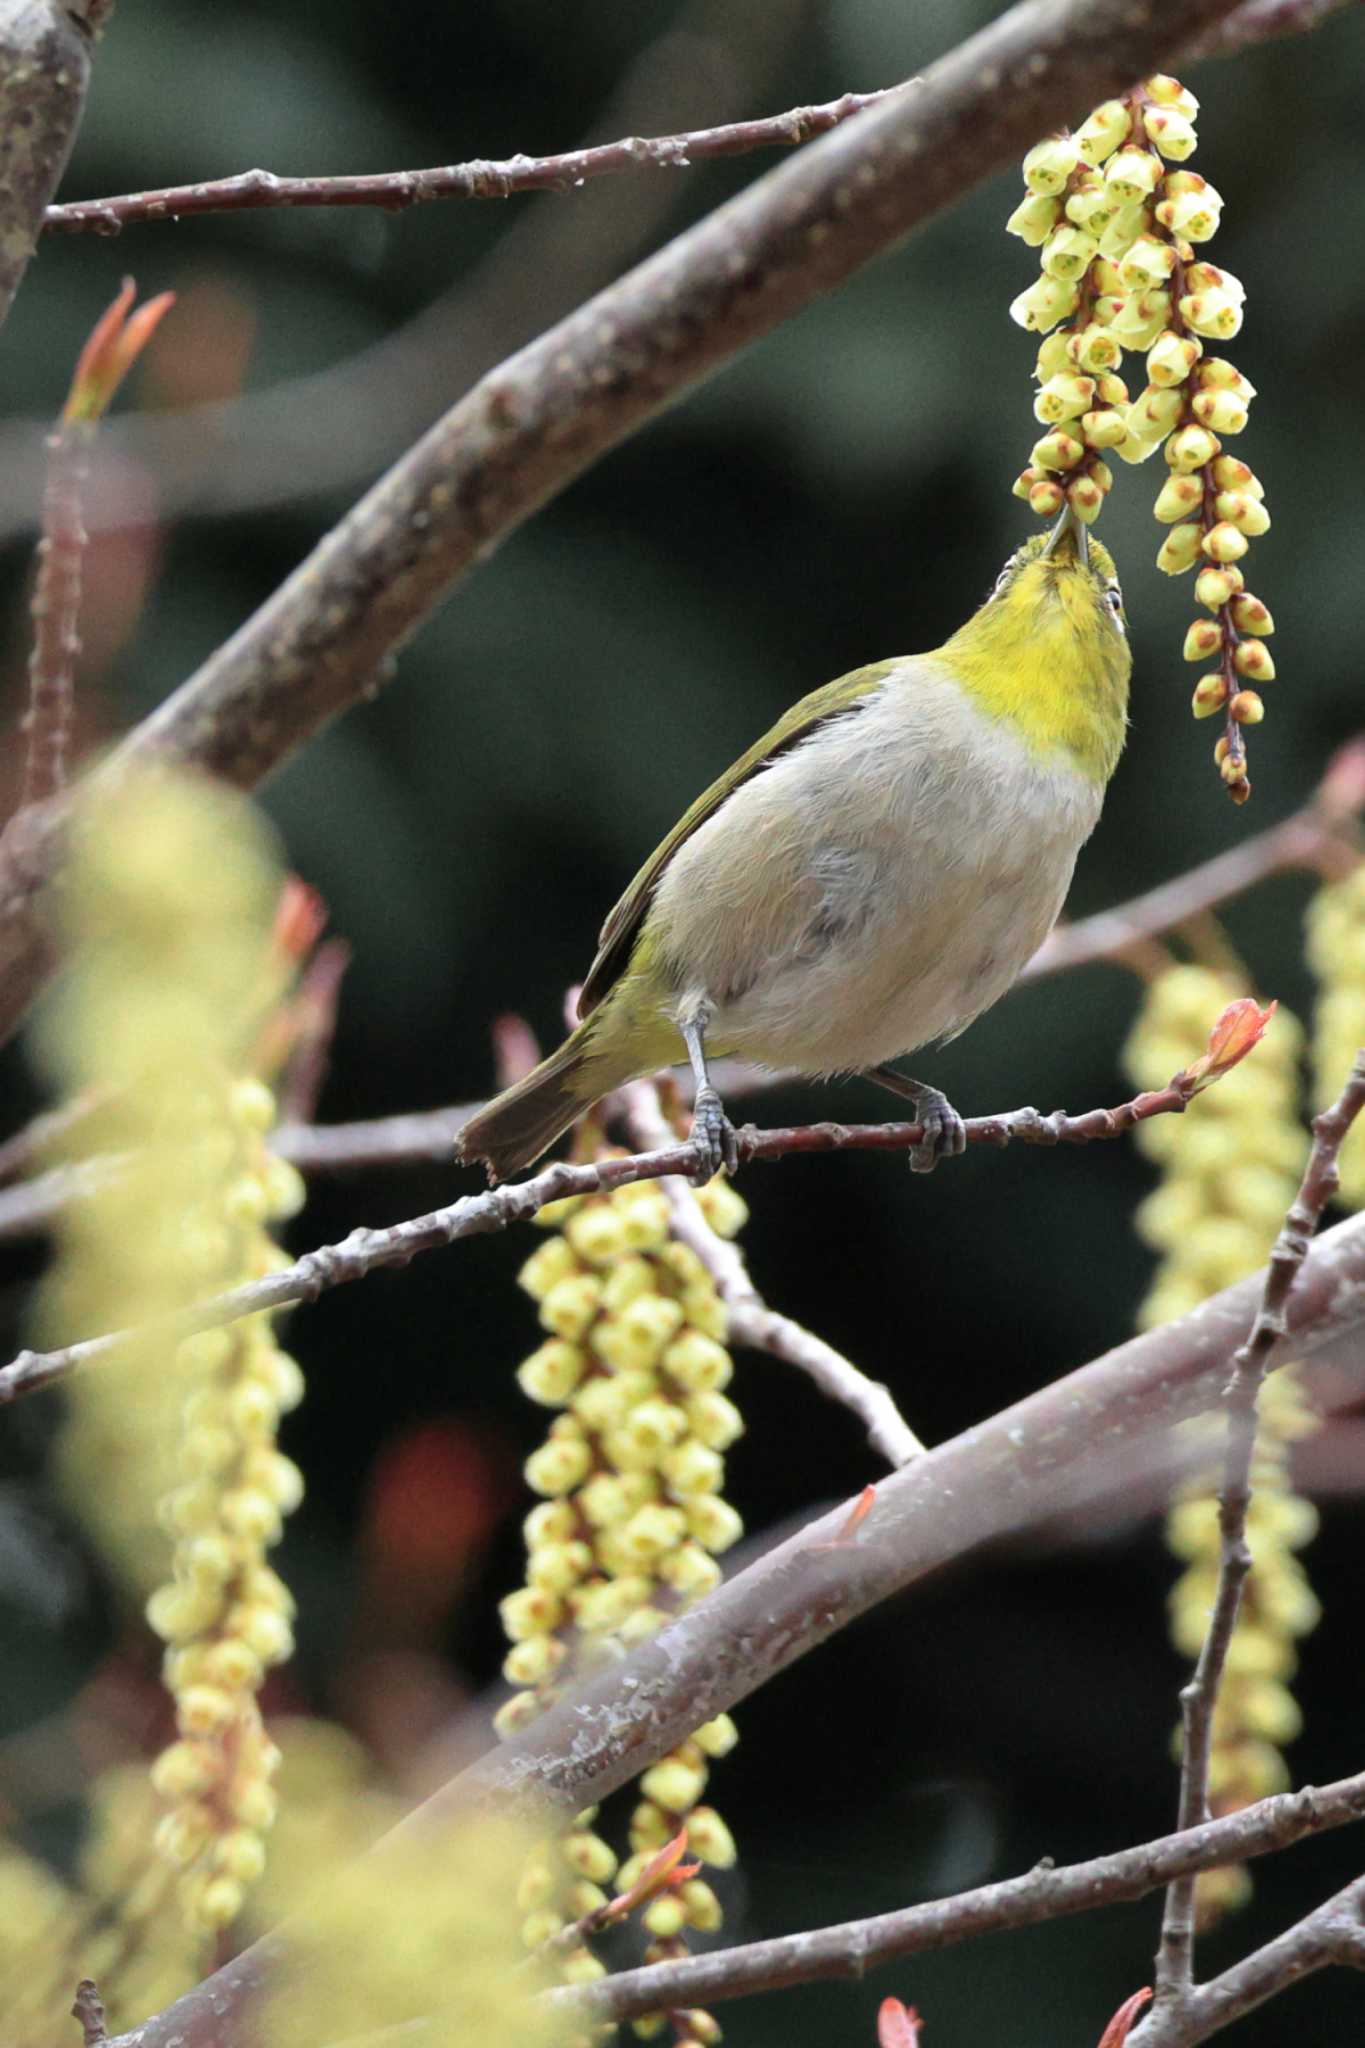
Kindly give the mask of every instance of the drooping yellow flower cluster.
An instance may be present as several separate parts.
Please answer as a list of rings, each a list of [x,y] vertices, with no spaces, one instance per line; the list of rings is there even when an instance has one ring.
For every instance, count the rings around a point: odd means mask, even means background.
[[[68,2015],[73,1985],[83,1975],[96,1977],[112,2033],[125,2030],[185,1992],[200,1974],[202,1942],[167,1905],[174,1876],[150,1845],[157,1803],[142,1767],[128,1764],[105,1772],[90,1788],[86,1837],[73,1883],[69,1884],[13,1843],[0,1844],[0,1979],[5,1985],[6,2048],[58,2048],[71,2026]]]
[[[1365,1038],[1365,867],[1364,863],[1340,881],[1321,886],[1310,905],[1307,920],[1307,959],[1319,983],[1312,1041],[1314,1107],[1319,1110],[1329,1107],[1339,1096]],[[1345,1139],[1339,1155],[1339,1200],[1352,1210],[1365,1206],[1365,1119],[1358,1119]]]
[[[424,2037],[452,2044],[497,2044],[497,2048],[549,2048],[552,2028],[533,1998],[542,1984],[518,1969],[516,1916],[510,1903],[528,1837],[503,1821],[482,1817],[443,1823],[410,1820],[362,1858],[311,1873],[315,1882],[291,1915],[287,1945],[253,2014],[253,2036],[267,2048],[316,2048],[317,2043],[378,2037],[414,2023]]]
[[[137,1548],[129,1561],[135,1586],[166,1579],[148,1601],[148,1619],[167,1643],[166,1678],[176,1700],[179,1739],[155,1764],[153,1782],[171,1806],[156,1834],[159,1847],[185,1874],[184,1903],[201,1931],[227,1923],[259,1870],[274,1803],[268,1782],[275,1758],[255,1701],[266,1667],[290,1654],[289,1595],[264,1558],[303,1487],[297,1468],[274,1447],[279,1415],[302,1396],[299,1367],[274,1345],[267,1316],[168,1345],[155,1320],[203,1295],[271,1270],[280,1256],[265,1226],[299,1207],[299,1177],[265,1151],[262,1134],[274,1116],[270,1091],[247,1073],[264,1004],[277,994],[269,935],[281,877],[245,803],[205,782],[158,773],[126,781],[77,827],[66,905],[74,967],[48,1029],[49,1056],[64,1083],[100,1093],[101,1138],[118,1156],[117,1172],[89,1201],[67,1209],[44,1317],[54,1329],[129,1328],[140,1331],[109,1372],[77,1379],[63,1457],[66,1480],[102,1501],[104,1517],[130,1509]],[[159,1538],[147,1517],[147,1486],[159,1487]],[[118,1555],[116,1522],[104,1530]]]
[[[1255,390],[1230,361],[1205,352],[1205,343],[1230,341],[1240,331],[1245,291],[1236,277],[1195,255],[1219,227],[1222,200],[1211,184],[1183,166],[1196,147],[1197,100],[1177,79],[1156,75],[1124,98],[1103,103],[1074,133],[1040,142],[1023,161],[1028,195],[1007,222],[1010,231],[1041,250],[1042,276],[1010,306],[1018,324],[1046,335],[1037,359],[1035,413],[1047,429],[1014,488],[1041,517],[1053,517],[1067,501],[1087,523],[1097,517],[1112,480],[1105,453],[1139,464],[1163,445],[1171,474],[1154,502],[1155,518],[1171,528],[1157,555],[1158,566],[1174,576],[1201,564],[1195,596],[1214,616],[1191,625],[1183,647],[1186,660],[1213,663],[1193,693],[1196,718],[1223,712],[1226,727],[1214,753],[1220,774],[1235,802],[1250,796],[1243,726],[1261,721],[1264,704],[1253,685],[1274,678],[1274,663],[1264,642],[1274,625],[1267,607],[1246,590],[1240,563],[1251,539],[1270,528],[1263,487],[1246,464],[1223,451],[1222,438],[1242,431]],[[1145,351],[1147,383],[1135,399],[1117,373],[1124,352]]]
[[[1319,1522],[1313,1503],[1293,1492],[1289,1469],[1289,1445],[1318,1427],[1319,1419],[1306,1402],[1290,1367],[1272,1374],[1261,1390],[1246,1535],[1253,1562],[1229,1648],[1213,1724],[1209,1790],[1211,1812],[1222,1815],[1289,1788],[1290,1778],[1281,1750],[1299,1734],[1302,1719],[1290,1685],[1297,1667],[1296,1639],[1315,1628],[1321,1611],[1296,1551],[1312,1540]],[[1167,1518],[1167,1545],[1187,1565],[1169,1595],[1172,1641],[1191,1660],[1199,1656],[1217,1586],[1220,1550],[1217,1501],[1218,1465],[1214,1438],[1210,1466],[1185,1487]],[[1199,1874],[1195,1893],[1200,1922],[1206,1925],[1249,1898],[1253,1886],[1245,1866],[1233,1865]]]
[[[524,1726],[578,1673],[627,1649],[720,1582],[715,1558],[742,1534],[741,1518],[722,1496],[725,1451],[744,1427],[724,1389],[731,1378],[725,1311],[707,1267],[695,1251],[670,1235],[670,1205],[657,1184],[641,1182],[606,1195],[554,1204],[537,1219],[555,1231],[522,1267],[521,1283],[537,1302],[546,1339],[521,1366],[518,1380],[530,1398],[559,1410],[546,1441],[526,1462],[527,1483],[546,1498],[527,1517],[527,1584],[502,1602],[502,1620],[512,1643],[503,1672],[519,1688],[497,1716],[503,1735]],[[592,1826],[595,1808],[579,1816],[569,1834],[533,1855],[519,1885],[526,1945],[534,1947],[607,1901],[606,1885],[628,1890],[653,1855],[686,1824],[689,1857],[727,1868],[737,1855],[730,1831],[705,1796],[710,1761],[728,1753],[738,1738],[729,1715],[719,1715],[644,1774],[629,1830],[631,1856],[624,1864]],[[711,1886],[697,1876],[655,1897],[643,1910],[652,1961],[685,1952],[685,1933],[719,1928],[722,1910]],[[745,1221],[745,1205],[724,1180],[716,1180],[697,1197],[713,1231],[731,1237]],[[602,1965],[582,1946],[562,1966],[570,1982],[600,1974]],[[701,2012],[688,2015],[688,2039],[704,2043],[719,2038],[715,2022]],[[635,2023],[641,2036],[657,2031],[663,2018]]]
[[[1136,1220],[1139,1234],[1162,1255],[1162,1263],[1138,1319],[1144,1329],[1172,1320],[1263,1264],[1298,1187],[1309,1144],[1298,1117],[1303,1032],[1294,1018],[1280,1005],[1252,1059],[1239,1064],[1193,1101],[1182,1117],[1152,1118],[1137,1127],[1137,1144],[1162,1170],[1162,1182],[1140,1207]],[[1141,1088],[1159,1088],[1203,1050],[1211,1021],[1239,991],[1226,976],[1202,967],[1177,965],[1153,980],[1125,1051],[1126,1070]]]
[[[1138,1144],[1163,1170],[1162,1183],[1137,1212],[1138,1232],[1162,1254],[1162,1264],[1138,1316],[1142,1328],[1172,1320],[1264,1263],[1297,1190],[1309,1143],[1297,1116],[1303,1034],[1295,1019],[1279,1007],[1255,1055],[1194,1099],[1183,1117],[1152,1119],[1138,1127]],[[1314,1627],[1319,1610],[1296,1552],[1317,1529],[1314,1507],[1291,1490],[1288,1446],[1317,1425],[1289,1366],[1274,1372],[1261,1390],[1247,1534],[1254,1561],[1229,1651],[1213,1729],[1210,1786],[1214,1810],[1228,1812],[1288,1783],[1279,1747],[1298,1734],[1299,1713],[1288,1684],[1297,1666],[1296,1638]],[[1198,1657],[1219,1573],[1217,1499],[1223,1431],[1207,1416],[1188,1425],[1187,1440],[1199,1449],[1198,1464],[1167,1517],[1167,1543],[1187,1565],[1170,1596],[1172,1639],[1183,1655]],[[1202,1050],[1210,1021],[1237,990],[1224,975],[1199,967],[1172,967],[1152,983],[1126,1049],[1127,1069],[1140,1087],[1160,1087]],[[1240,1865],[1199,1876],[1197,1906],[1205,1924],[1249,1895],[1251,1879]]]

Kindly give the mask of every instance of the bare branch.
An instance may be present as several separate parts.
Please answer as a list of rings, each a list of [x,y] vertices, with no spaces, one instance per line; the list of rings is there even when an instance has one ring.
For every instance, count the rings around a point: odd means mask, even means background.
[[[1252,1559],[1245,1537],[1259,1393],[1274,1351],[1287,1330],[1286,1309],[1324,1212],[1338,1186],[1338,1157],[1345,1138],[1365,1104],[1365,1055],[1360,1054],[1338,1102],[1313,1121],[1314,1141],[1299,1190],[1274,1244],[1252,1330],[1235,1354],[1231,1378],[1225,1392],[1227,1433],[1219,1508],[1220,1554],[1217,1591],[1194,1676],[1181,1693],[1183,1736],[1178,1825],[1184,1830],[1206,1819],[1213,1721],[1228,1650]],[[1157,1962],[1154,2019],[1172,2007],[1178,2025],[1183,2001],[1193,1982],[1195,1885],[1191,1876],[1172,1883],[1166,1899]]]
[[[568,1814],[606,1798],[713,1715],[731,1708],[877,1604],[992,1542],[1014,1537],[1101,1497],[1112,1498],[1115,1467],[1143,1455],[1157,1461],[1178,1456],[1169,1439],[1176,1422],[1217,1407],[1230,1362],[1254,1315],[1264,1279],[1259,1274],[1218,1295],[1176,1323],[1142,1335],[880,1480],[873,1507],[847,1539],[855,1503],[844,1503],[768,1553],[640,1647],[453,1780],[402,1826],[419,1826],[479,1807],[540,1816],[545,1805]],[[1359,1373],[1365,1353],[1365,1218],[1357,1216],[1316,1239],[1288,1305],[1289,1331],[1300,1359],[1325,1346]],[[246,2037],[234,2020],[267,1976],[282,1939],[276,1935],[256,1944],[139,2031],[139,2048],[236,2048]],[[1256,1828],[1258,1807],[1220,1821],[1228,1861],[1253,1853],[1238,1828]],[[1307,1816],[1316,1795],[1293,1795]]]
[[[1025,1875],[885,1914],[623,1972],[582,1988],[555,1989],[542,1996],[557,2017],[585,2025],[624,2020],[654,2010],[703,2005],[814,1981],[860,1979],[871,1969],[997,1931],[1017,1928],[1140,1898],[1180,1875],[1279,1850],[1331,1827],[1365,1819],[1365,1773],[1325,1787],[1276,1796],[1218,1820],[1077,1864],[1054,1868],[1047,1860]]]
[[[674,1235],[690,1246],[710,1272],[727,1312],[728,1337],[733,1344],[767,1353],[803,1371],[827,1397],[850,1409],[864,1424],[871,1447],[896,1468],[925,1448],[900,1412],[888,1386],[872,1380],[816,1334],[768,1307],[755,1287],[739,1247],[718,1235],[708,1223],[692,1185],[677,1176],[663,1181]],[[674,1136],[664,1116],[655,1082],[637,1082],[624,1091],[628,1121],[635,1143],[657,1150]]]
[[[36,244],[46,209],[65,169],[83,109],[89,78],[92,45],[110,0],[0,0],[0,322],[4,322]]]
[[[255,615],[125,743],[106,772],[151,755],[187,759],[241,787],[252,787],[334,716],[387,681],[394,652],[453,587],[534,512],[598,458],[729,359],[1000,169],[1058,122],[1155,69],[1232,11],[1236,0],[1186,0],[1180,9],[1134,8],[1129,0],[1026,0],[936,64],[922,81],[816,141],[485,377],[365,496]],[[11,1030],[46,971],[36,897],[59,856],[59,819],[36,816],[19,860],[0,861],[0,1030]]]
[[[338,1244],[319,1247],[279,1270],[180,1311],[137,1334],[159,1334],[169,1342],[200,1330],[296,1302],[314,1300],[330,1288],[359,1280],[384,1267],[407,1265],[417,1255],[528,1220],[548,1203],[573,1195],[602,1193],[638,1180],[695,1175],[700,1160],[695,1144],[685,1140],[651,1152],[578,1165],[558,1162],[527,1180],[462,1198],[453,1204],[382,1229],[359,1227]],[[1057,1110],[1044,1117],[1034,1108],[965,1121],[967,1142],[1001,1148],[1013,1141],[1039,1145],[1080,1144],[1117,1136],[1153,1115],[1182,1112],[1199,1083],[1183,1072],[1164,1090],[1147,1092],[1114,1109],[1099,1109],[1074,1117]],[[922,1141],[923,1129],[916,1123],[852,1125],[820,1124],[762,1131],[747,1125],[738,1134],[739,1163],[850,1149],[906,1151]],[[92,1337],[47,1353],[25,1351],[0,1372],[0,1406],[116,1353],[135,1333],[124,1331]]]
[[[765,117],[653,138],[633,137],[537,158],[521,154],[506,159],[370,175],[281,177],[257,168],[229,178],[48,207],[43,224],[45,233],[90,230],[109,237],[128,226],[218,212],[309,207],[376,207],[394,213],[428,201],[506,199],[517,193],[539,190],[570,192],[597,177],[645,169],[679,169],[704,161],[804,143],[888,97],[895,87],[862,94],[849,92],[834,101]]]
[[[86,1978],[79,1982],[71,2009],[72,2016],[76,2018],[82,2029],[85,2048],[102,2048],[108,2039],[104,2006],[96,1984],[92,1979]]]
[[[1192,1989],[1176,2008],[1154,2013],[1133,2041],[1133,2048],[1194,2048],[1270,1998],[1323,1967],[1341,1964],[1365,1969],[1365,1879],[1357,1879],[1278,1937],[1205,1985]]]
[[[58,429],[47,440],[48,464],[37,572],[31,604],[33,642],[29,665],[30,700],[23,724],[28,743],[20,809],[53,796],[65,783],[74,710],[75,662],[81,647],[78,631],[84,551],[87,538],[82,519],[82,491],[87,471],[90,442],[89,429],[83,424]]]

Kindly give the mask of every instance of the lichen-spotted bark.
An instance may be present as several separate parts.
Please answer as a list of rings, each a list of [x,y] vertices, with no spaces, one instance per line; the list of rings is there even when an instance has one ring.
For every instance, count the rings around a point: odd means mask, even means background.
[[[0,324],[7,314],[42,229],[44,215],[67,162],[84,105],[93,40],[109,7],[106,0],[0,0]]]

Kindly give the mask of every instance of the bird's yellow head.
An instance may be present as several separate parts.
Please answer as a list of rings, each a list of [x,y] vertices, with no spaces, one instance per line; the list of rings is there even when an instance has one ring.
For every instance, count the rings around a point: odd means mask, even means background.
[[[982,608],[944,645],[941,657],[982,708],[1011,724],[1039,754],[1069,753],[1079,771],[1101,784],[1111,777],[1123,743],[1131,662],[1123,602],[1111,554],[1067,511],[1050,534],[1029,540],[1009,558]]]

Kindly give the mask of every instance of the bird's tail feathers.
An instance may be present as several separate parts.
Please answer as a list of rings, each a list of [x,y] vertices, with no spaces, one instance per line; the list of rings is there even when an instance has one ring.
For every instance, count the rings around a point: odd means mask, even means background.
[[[588,1046],[596,1018],[581,1024],[557,1051],[474,1115],[459,1133],[458,1154],[463,1162],[484,1161],[493,1186],[534,1163],[583,1112],[624,1078],[596,1059]],[[602,1066],[601,1077],[585,1078],[584,1069],[590,1064]]]

